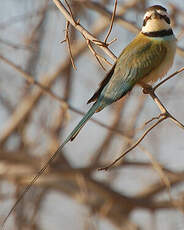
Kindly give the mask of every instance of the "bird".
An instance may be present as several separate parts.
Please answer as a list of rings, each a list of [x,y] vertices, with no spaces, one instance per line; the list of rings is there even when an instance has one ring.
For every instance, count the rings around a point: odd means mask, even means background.
[[[144,88],[154,83],[165,76],[173,63],[176,49],[176,44],[177,40],[173,32],[170,19],[167,10],[162,5],[155,5],[148,8],[145,13],[141,30],[135,38],[124,48],[111,69],[100,84],[97,90],[87,103],[94,103],[77,125],[67,137],[57,150],[46,163],[36,175],[31,182],[25,189],[20,196],[11,209],[4,222],[4,224],[9,216],[26,193],[54,159],[61,152],[63,148],[68,142],[73,141],[89,119],[94,115],[92,114],[99,112],[109,105],[117,101],[131,91],[134,86],[138,85]]]
[[[73,141],[83,127],[93,114],[102,110],[107,106],[118,100],[124,96],[137,84],[143,87],[149,86],[149,83],[153,83],[165,76],[171,66],[172,66],[176,49],[176,39],[173,33],[169,16],[166,9],[159,5],[155,5],[148,8],[144,16],[143,24],[141,32],[134,39],[122,52],[115,63],[112,68],[101,83],[99,87],[92,97],[88,100],[87,104],[94,102],[92,106],[82,119],[64,141],[63,143],[56,152],[60,152],[67,142]]]

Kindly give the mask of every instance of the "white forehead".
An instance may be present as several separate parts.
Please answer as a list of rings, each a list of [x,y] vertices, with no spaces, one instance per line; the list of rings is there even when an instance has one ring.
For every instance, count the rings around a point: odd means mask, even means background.
[[[169,17],[168,13],[165,11],[164,10],[156,9],[157,12],[161,15]],[[150,17],[154,12],[154,10],[149,10],[151,11],[146,12],[144,16],[144,20],[146,17]]]

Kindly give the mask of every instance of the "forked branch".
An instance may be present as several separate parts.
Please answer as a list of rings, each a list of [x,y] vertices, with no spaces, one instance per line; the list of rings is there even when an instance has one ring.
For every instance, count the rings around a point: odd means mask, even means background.
[[[145,123],[147,124],[151,122],[152,121],[157,119],[158,121],[145,131],[143,135],[129,148],[124,152],[116,159],[111,163],[105,167],[99,168],[99,170],[108,170],[124,157],[124,156],[137,147],[150,132],[151,130],[157,126],[163,121],[167,119],[169,119],[173,122],[179,127],[183,129],[184,129],[184,125],[179,121],[172,115],[171,115],[163,104],[155,93],[155,90],[164,83],[175,76],[176,75],[181,72],[184,71],[184,67],[175,72],[165,79],[159,83],[153,88],[151,86],[147,85],[146,84],[143,88],[143,93],[148,94],[149,94],[161,112],[159,116],[155,117],[154,117],[147,122]]]
[[[72,16],[70,12],[67,11],[67,10],[61,2],[60,0],[53,0],[53,1],[60,11],[63,14],[67,21],[69,21],[71,25],[72,25],[83,35],[86,40],[90,40],[92,42],[97,45],[99,45],[99,48],[103,50],[112,60],[116,61],[116,57],[107,46],[104,42],[102,42],[95,37],[82,26],[79,22],[80,21],[76,21],[73,16]]]

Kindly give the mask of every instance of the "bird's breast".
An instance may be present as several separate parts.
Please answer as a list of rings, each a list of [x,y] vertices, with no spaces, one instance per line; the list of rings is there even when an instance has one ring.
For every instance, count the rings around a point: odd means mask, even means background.
[[[176,41],[174,40],[170,40],[172,41],[165,41],[166,44],[165,45],[167,49],[167,53],[164,59],[161,64],[150,73],[141,80],[142,83],[147,84],[152,84],[158,80],[164,77],[167,73],[171,67],[173,63],[174,58],[176,49]]]

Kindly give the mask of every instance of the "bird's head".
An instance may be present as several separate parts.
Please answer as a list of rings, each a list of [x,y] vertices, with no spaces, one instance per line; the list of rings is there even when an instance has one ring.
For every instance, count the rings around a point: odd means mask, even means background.
[[[159,5],[155,5],[151,7],[149,7],[146,11],[146,12],[144,16],[144,19],[142,28],[142,32],[144,33],[157,32],[155,31],[170,30],[171,28],[170,23],[170,19],[166,9],[163,7]]]

